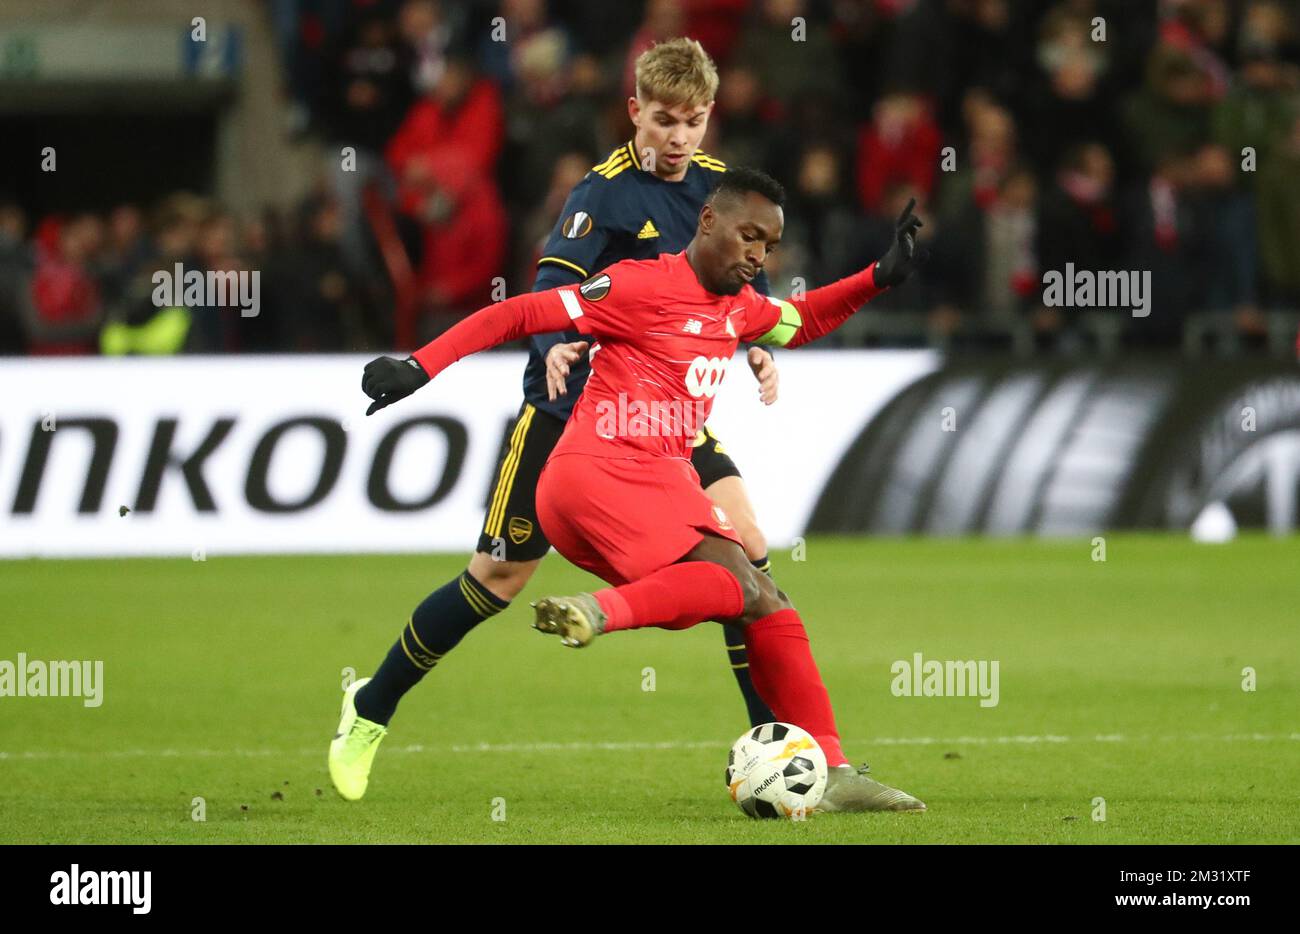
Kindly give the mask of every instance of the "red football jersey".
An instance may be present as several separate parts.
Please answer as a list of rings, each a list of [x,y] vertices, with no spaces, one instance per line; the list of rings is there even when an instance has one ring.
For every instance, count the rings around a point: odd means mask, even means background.
[[[704,425],[739,342],[768,334],[781,318],[781,308],[747,285],[735,296],[716,295],[702,287],[683,252],[646,260],[617,262],[579,286],[555,288],[575,330],[592,336],[591,375],[556,450],[560,453],[578,452],[611,457],[671,456],[689,459],[691,441]]]
[[[476,312],[412,355],[430,378],[466,355],[529,334],[571,329],[592,337],[592,373],[556,451],[628,458],[669,456],[689,459],[689,443],[704,425],[739,341],[795,348],[830,332],[879,291],[874,281],[875,266],[789,301],[763,296],[747,285],[735,296],[718,295],[705,290],[682,252],[647,260],[627,260],[614,264],[581,284],[515,296]]]

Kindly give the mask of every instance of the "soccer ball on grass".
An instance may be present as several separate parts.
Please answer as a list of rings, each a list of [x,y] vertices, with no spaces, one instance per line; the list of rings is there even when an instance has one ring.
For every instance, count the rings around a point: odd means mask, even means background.
[[[733,800],[744,813],[753,818],[785,818],[802,819],[819,804],[826,786],[828,773],[825,754],[812,736],[799,727],[785,723],[775,722],[760,725],[749,730],[737,740],[730,751],[726,771],[726,782]]]

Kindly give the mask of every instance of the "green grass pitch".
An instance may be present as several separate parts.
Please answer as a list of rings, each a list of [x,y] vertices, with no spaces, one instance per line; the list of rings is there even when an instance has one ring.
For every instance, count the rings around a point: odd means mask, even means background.
[[[206,560],[24,561],[0,563],[0,659],[103,659],[104,705],[88,710],[78,698],[0,697],[0,842],[115,843],[406,842],[778,842],[965,843],[1300,842],[1300,541],[1247,537],[1227,546],[1197,546],[1174,536],[1108,536],[1106,562],[1093,561],[1090,541],[810,540],[803,562],[775,553],[775,577],[803,612],[850,757],[871,762],[873,774],[928,801],[925,814],[817,815],[802,823],[750,822],[728,801],[722,778],[727,747],[746,725],[717,627],[617,634],[577,652],[531,630],[527,598],[589,586],[592,580],[553,554],[519,602],[469,636],[406,700],[380,753],[365,802],[349,805],[335,796],[324,765],[346,667],[370,674],[419,598],[463,568],[463,556],[221,557]],[[998,660],[1001,702],[983,709],[975,698],[893,697],[889,665],[916,652],[928,659]],[[1241,687],[1246,666],[1256,671],[1257,690]],[[192,820],[200,796],[207,820]]]

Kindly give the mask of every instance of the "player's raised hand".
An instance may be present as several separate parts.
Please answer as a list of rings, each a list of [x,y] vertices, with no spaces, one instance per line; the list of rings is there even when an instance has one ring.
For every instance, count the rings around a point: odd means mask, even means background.
[[[555,401],[559,396],[567,394],[567,379],[572,365],[579,361],[588,349],[589,343],[585,341],[567,343],[559,343],[552,346],[545,359],[548,396],[550,401]]]
[[[876,265],[875,280],[876,284],[882,287],[891,287],[902,283],[922,264],[927,257],[926,251],[918,250],[915,232],[924,224],[913,212],[917,200],[912,197],[896,222],[894,240],[889,249]]]
[[[413,356],[401,361],[390,357],[380,357],[369,362],[364,368],[362,389],[373,401],[366,411],[367,416],[409,395],[428,382],[430,378]]]
[[[760,398],[765,405],[771,405],[777,400],[779,387],[779,374],[772,355],[761,347],[753,346],[748,351],[747,360],[752,372],[759,383],[759,390]]]

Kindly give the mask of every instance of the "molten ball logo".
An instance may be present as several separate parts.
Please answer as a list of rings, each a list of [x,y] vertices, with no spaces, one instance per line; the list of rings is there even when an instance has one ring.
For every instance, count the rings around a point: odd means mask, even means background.
[[[775,782],[779,779],[779,773],[772,773],[754,789],[755,796],[761,795],[765,791]]]

